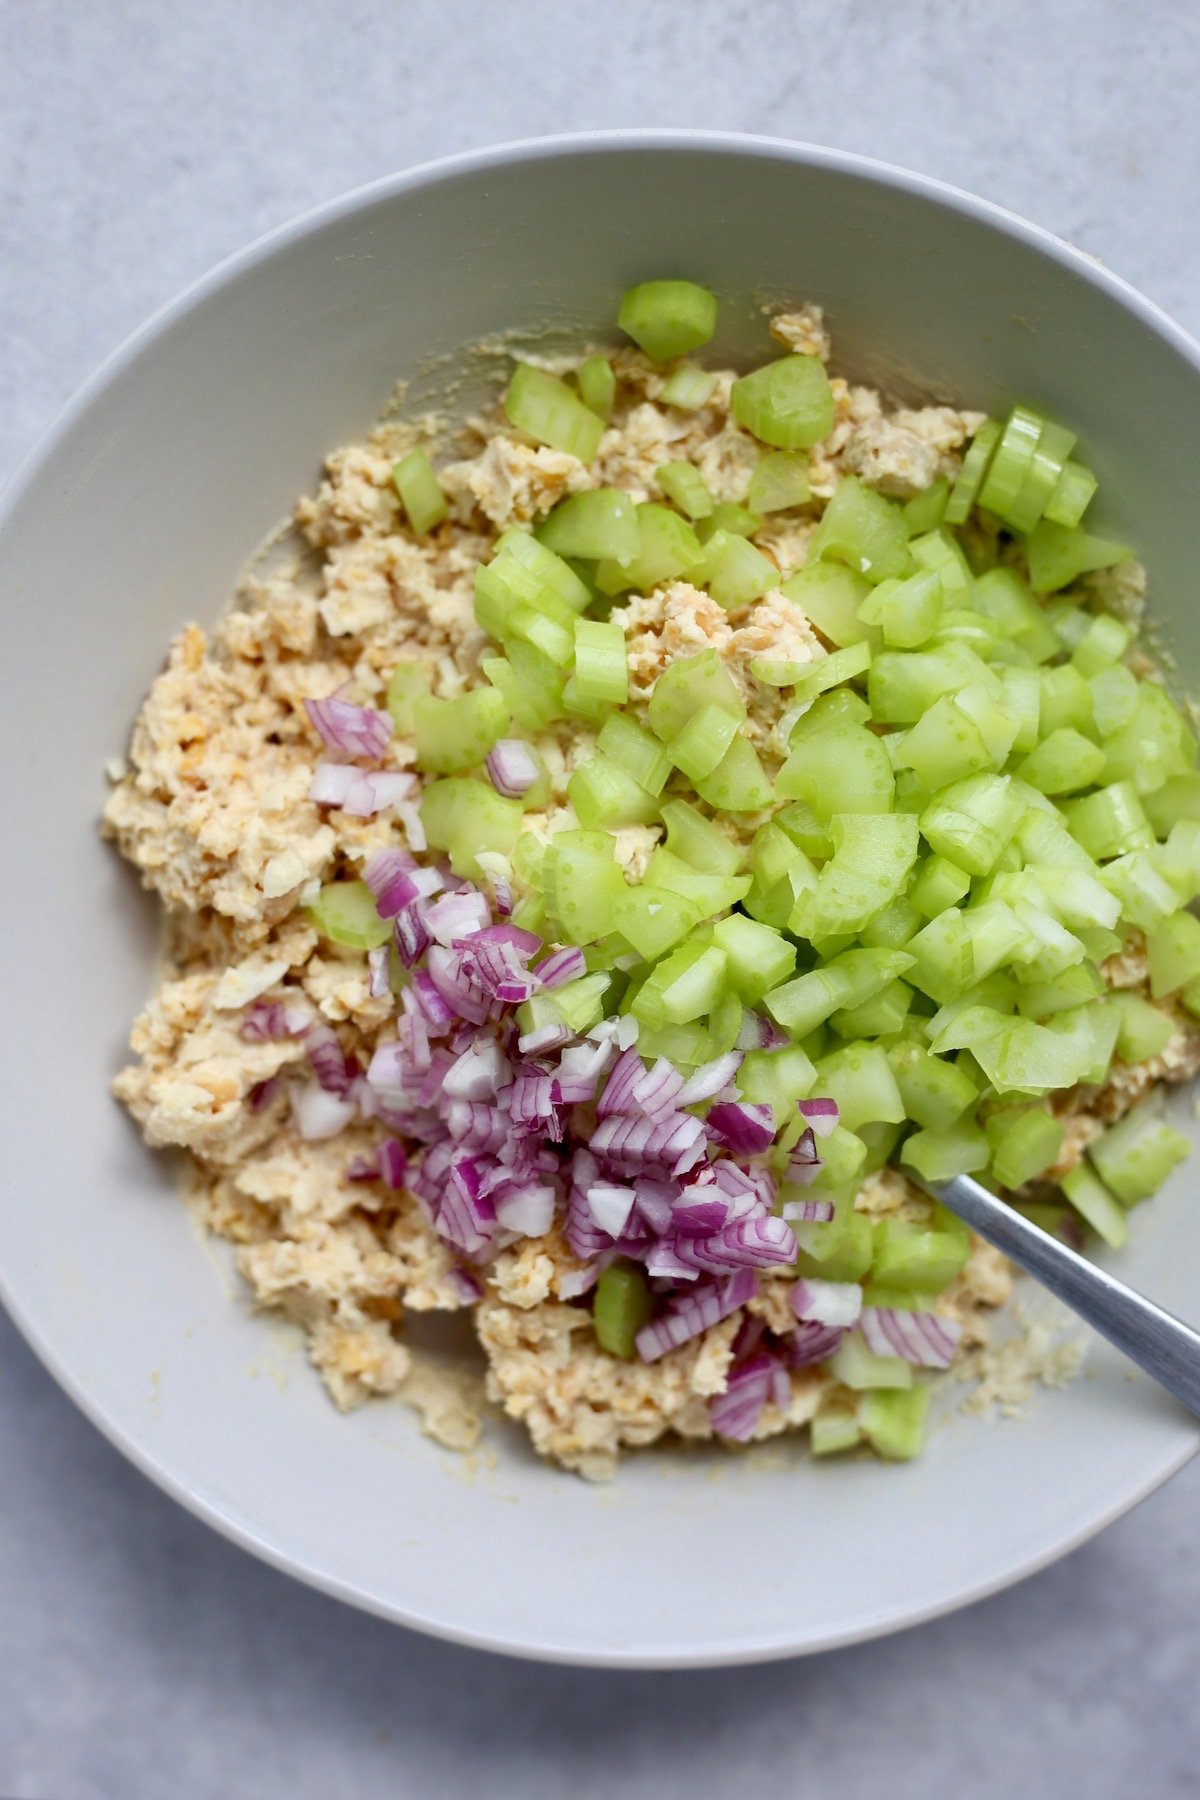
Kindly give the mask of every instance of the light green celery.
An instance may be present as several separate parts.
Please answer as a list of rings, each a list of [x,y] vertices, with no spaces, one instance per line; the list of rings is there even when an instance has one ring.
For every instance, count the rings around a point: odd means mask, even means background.
[[[960,1222],[939,1205],[934,1228],[897,1220],[881,1220],[873,1228],[874,1250],[870,1279],[876,1284],[910,1294],[938,1294],[954,1279],[966,1262],[970,1253],[970,1233]]]
[[[746,538],[719,528],[706,540],[704,564],[694,572],[693,581],[707,587],[712,598],[721,606],[729,608],[745,605],[778,584],[778,571],[774,564]]]
[[[1110,614],[1098,614],[1092,618],[1085,635],[1075,647],[1071,657],[1072,664],[1087,678],[1119,663],[1134,635],[1131,628]]]
[[[749,506],[760,514],[789,509],[809,501],[810,495],[807,459],[802,453],[786,450],[767,452],[759,461],[751,477],[747,500]]]
[[[828,560],[840,562],[866,577],[873,584],[906,575],[911,565],[910,548],[904,515],[900,508],[851,474],[843,478],[825,510],[808,547],[809,563]]]
[[[683,410],[695,411],[707,405],[716,387],[717,378],[715,374],[687,361],[680,363],[664,383],[661,398],[664,403],[675,406]]]
[[[931,849],[976,877],[988,874],[994,867],[1021,820],[1024,808],[1008,777],[982,774],[954,783],[939,791],[920,815],[920,829]]]
[[[696,903],[666,889],[645,884],[626,889],[615,901],[613,915],[616,929],[646,961],[656,961],[674,947],[693,930],[703,916],[701,909]]]
[[[695,1022],[683,1025],[665,1023],[660,1026],[650,1027],[642,1021],[638,1039],[639,1052],[650,1065],[660,1057],[664,1057],[678,1069],[696,1068],[712,1060],[718,1053],[705,1026]]]
[[[1010,1190],[1019,1187],[1052,1168],[1061,1150],[1065,1134],[1062,1123],[1045,1110],[1033,1109],[1019,1115],[993,1142],[992,1166],[997,1181]]]
[[[1139,994],[1126,990],[1117,990],[1110,995],[1107,1003],[1118,1015],[1120,1021],[1116,1043],[1116,1053],[1128,1066],[1143,1062],[1159,1055],[1171,1037],[1174,1028],[1170,1014],[1152,1005]]]
[[[794,801],[773,817],[772,824],[786,834],[806,855],[823,860],[833,856],[834,846],[828,822],[819,820],[811,807],[802,801]]]
[[[600,1348],[612,1355],[625,1359],[634,1358],[636,1334],[652,1315],[653,1303],[643,1269],[623,1258],[602,1269],[596,1283],[592,1309],[594,1329]]]
[[[499,691],[493,687],[481,687],[448,701],[429,695],[420,696],[412,703],[417,766],[420,770],[448,774],[467,769],[481,764],[497,740],[504,735],[509,726],[509,712]]]
[[[1088,1154],[1102,1180],[1125,1206],[1132,1206],[1156,1193],[1174,1167],[1188,1156],[1191,1148],[1189,1140],[1168,1126],[1155,1103],[1147,1102],[1136,1107],[1088,1147]]]
[[[962,1119],[939,1133],[925,1128],[912,1134],[903,1143],[900,1154],[900,1162],[915,1170],[923,1179],[936,1182],[949,1179],[958,1174],[975,1172],[986,1167],[990,1158],[990,1150],[982,1129],[970,1119]]]
[[[841,1122],[849,1132],[862,1125],[875,1122],[903,1122],[907,1115],[886,1053],[880,1045],[857,1040],[817,1064],[817,1088],[837,1102]]]
[[[1055,489],[1044,510],[1044,518],[1064,527],[1072,528],[1078,526],[1098,485],[1095,477],[1090,469],[1074,460],[1067,460]]]
[[[542,885],[542,874],[546,845],[544,841],[528,831],[523,831],[514,845],[511,858],[513,870],[518,880],[526,886],[540,890]]]
[[[319,932],[336,943],[363,950],[374,949],[388,942],[392,935],[392,921],[380,919],[370,890],[360,881],[339,881],[322,885],[316,899],[303,909]]]
[[[755,750],[747,737],[740,734],[734,738],[718,765],[709,775],[695,780],[694,784],[699,795],[716,810],[733,813],[758,812],[771,805],[773,794]]]
[[[1181,905],[1189,904],[1200,892],[1200,822],[1184,820],[1172,826],[1166,843],[1158,846],[1150,854],[1155,866],[1176,892]]]
[[[802,569],[781,585],[784,595],[795,602],[818,629],[836,645],[842,647],[865,641],[872,644],[873,650],[882,646],[882,633],[859,620],[859,607],[872,590],[871,585],[863,576],[841,564],[817,562]]]
[[[901,1357],[876,1356],[869,1351],[860,1333],[852,1330],[845,1335],[827,1365],[831,1374],[843,1385],[855,1390],[894,1390],[911,1389],[913,1385],[913,1367]],[[871,1415],[878,1428],[886,1416],[882,1414]],[[882,1426],[880,1438],[887,1438],[886,1426]]]
[[[987,419],[978,430],[963,460],[962,466],[949,496],[943,516],[943,523],[947,525],[960,525],[965,523],[978,495],[990,457],[1000,437],[1002,428],[999,421]]]
[[[941,619],[944,597],[940,575],[934,570],[923,570],[901,581],[882,582],[861,608],[861,616],[865,621],[880,625],[884,641],[890,648],[911,649],[921,646],[933,635]]]
[[[751,878],[747,876],[732,876],[700,871],[665,848],[660,846],[654,853],[646,872],[646,881],[654,886],[665,888],[692,902],[700,908],[702,917],[712,917],[743,900],[751,888]]]
[[[575,626],[575,654],[574,677],[578,694],[583,701],[623,706],[628,697],[626,650],[624,634],[619,623],[577,619]]]
[[[1142,804],[1149,822],[1158,836],[1165,837],[1174,825],[1182,821],[1200,821],[1200,772],[1192,771],[1170,777],[1163,785],[1142,797]]]
[[[1036,593],[1049,593],[1068,586],[1084,573],[1113,566],[1127,559],[1131,554],[1130,549],[1113,541],[1090,535],[1082,527],[1068,528],[1044,518],[1029,534],[1026,543],[1031,585]]]
[[[562,697],[563,682],[561,672],[549,660],[514,640],[515,656],[483,658],[480,666],[485,677],[499,692],[517,725],[532,733],[540,732],[548,723],[563,716]]]
[[[586,829],[580,832],[557,832],[546,851],[543,863],[543,880],[548,912],[557,922],[566,943],[585,944],[607,936],[613,928],[615,905],[627,890],[622,875],[613,858],[613,841],[606,831]]]
[[[662,465],[655,471],[657,481],[664,494],[692,521],[708,518],[713,513],[714,500],[698,469],[691,462],[677,461]]]
[[[1063,427],[1048,421],[1043,421],[1033,455],[1014,500],[1007,509],[1006,518],[1015,530],[1027,532],[1037,523],[1058,487],[1065,465],[1076,440],[1075,434]]]
[[[716,651],[711,649],[671,663],[655,683],[647,710],[648,721],[656,736],[669,745],[698,711],[712,704],[729,714],[738,726],[746,719],[746,709],[740,693]]]
[[[811,729],[793,733],[793,749],[776,780],[775,791],[779,798],[805,800],[820,820],[828,820],[834,815],[860,812],[887,813],[892,807],[895,785],[890,759],[879,737],[858,724],[825,723],[819,719]]]
[[[576,1033],[582,1033],[598,1023],[605,1011],[604,1001],[611,979],[607,972],[596,972],[564,985],[545,997],[562,1020]]]
[[[946,477],[939,475],[929,487],[912,498],[903,507],[907,529],[911,538],[935,529],[942,524],[950,494],[950,485]]]
[[[752,674],[766,685],[795,687],[795,700],[801,702],[810,701],[841,683],[863,674],[870,665],[870,649],[865,641],[835,651],[824,657],[806,661],[780,661],[764,658],[754,659],[750,664]]]
[[[792,933],[818,940],[837,932],[858,932],[890,901],[902,893],[916,857],[919,842],[917,819],[907,814],[837,814],[829,821],[834,853],[821,871],[815,886],[802,896],[787,926]]]
[[[416,448],[394,464],[392,474],[394,484],[413,531],[422,535],[449,516],[447,504],[427,454],[423,448]]]
[[[909,892],[909,897],[916,909],[927,918],[931,918],[953,906],[966,897],[970,889],[970,875],[946,857],[934,854],[922,860]]]
[[[429,693],[428,673],[422,664],[412,661],[403,661],[396,666],[389,681],[386,697],[386,706],[399,732],[409,737],[414,728],[413,708],[417,699]]]
[[[602,593],[612,596],[631,589],[640,593],[649,593],[660,583],[695,570],[704,562],[704,551],[690,524],[669,508],[655,501],[637,505],[638,548],[632,559],[619,562],[611,558],[602,559],[596,567],[596,583]]]
[[[873,1247],[870,1223],[866,1215],[851,1210],[858,1185],[856,1181],[848,1189],[849,1206],[843,1216],[825,1224],[804,1227],[804,1241],[800,1244],[794,1267],[798,1276],[809,1276],[838,1281],[858,1281],[869,1269]],[[822,1197],[828,1199],[828,1189]]]
[[[522,606],[542,612],[562,625],[569,625],[574,612],[540,570],[533,568],[525,558],[508,549],[499,551],[490,563],[477,565],[474,576],[474,607],[476,619],[481,628],[493,637],[502,638],[507,634],[511,617]],[[554,554],[540,546],[547,557]]]
[[[822,1166],[812,1186],[827,1190],[840,1190],[850,1183],[860,1180],[867,1155],[865,1143],[856,1133],[841,1122],[821,1141]],[[815,1080],[821,1094],[825,1094],[821,1065],[816,1065]]]
[[[624,712],[613,712],[606,720],[597,738],[597,748],[607,755],[647,792],[656,796],[660,793],[671,771],[671,761],[662,745],[648,732]]]
[[[1135,711],[1129,723],[1108,737],[1104,746],[1106,753],[1105,778],[1107,782],[1129,780],[1140,794],[1159,788],[1168,778],[1191,772],[1196,762],[1197,746],[1195,737],[1164,689],[1154,682],[1139,683]]]
[[[999,693],[999,681],[973,651],[965,645],[949,644],[935,650],[910,652],[888,651],[873,657],[868,678],[868,700],[873,718],[879,723],[911,725],[917,722],[942,695],[956,693],[979,679]]]
[[[581,398],[586,406],[607,424],[611,418],[615,398],[616,384],[615,372],[609,359],[599,353],[585,359],[578,368],[576,375]]]
[[[961,606],[944,611],[928,643],[930,648],[940,648],[950,644],[962,645],[972,649],[986,662],[1013,658],[1010,645],[1002,636],[996,623],[969,606]],[[1018,651],[1015,658],[1021,666],[1028,666],[1023,653]]]
[[[707,1030],[713,1045],[713,1057],[726,1054],[734,1048],[739,1038],[744,1020],[744,1007],[737,995],[727,990],[707,1016]]]
[[[518,901],[511,916],[511,922],[520,929],[527,930],[538,936],[544,936],[546,932],[546,915],[544,899],[540,893],[531,892]]]
[[[912,768],[925,787],[935,790],[969,775],[992,767],[994,761],[974,720],[968,717],[955,699],[943,695],[908,732],[896,758],[897,766]]]
[[[1190,911],[1174,911],[1146,933],[1146,949],[1149,965],[1151,994],[1155,999],[1171,993],[1200,976],[1200,922]]]
[[[715,769],[737,734],[738,722],[736,717],[719,705],[710,702],[692,714],[684,725],[667,743],[667,751],[674,765],[682,771],[694,785]]]
[[[797,861],[803,860],[799,848],[774,819],[759,827],[751,846],[751,867],[758,885],[768,889],[779,881]],[[829,850],[832,855],[832,837]]]
[[[1100,747],[1071,727],[1059,727],[1050,733],[1020,765],[1018,771],[1020,778],[1047,795],[1074,793],[1095,784],[1105,770],[1105,753]]]
[[[895,1043],[887,1053],[907,1116],[919,1126],[938,1132],[947,1131],[978,1098],[977,1091],[969,1076],[953,1062],[933,1054],[915,1040],[905,1038]]]
[[[793,354],[763,366],[733,383],[730,408],[736,422],[764,443],[778,449],[794,451],[808,448],[828,436],[834,421],[834,399],[823,363],[816,357]]]
[[[744,1099],[751,1103],[771,1105],[777,1118],[782,1118],[795,1109],[797,1102],[811,1094],[816,1080],[815,1067],[801,1045],[793,1044],[774,1051],[753,1051],[746,1054],[736,1079]]]
[[[733,877],[742,866],[743,853],[723,832],[686,801],[672,799],[662,805],[661,815],[667,827],[666,847],[675,856],[703,873]]]
[[[859,933],[861,941],[867,947],[890,949],[900,949],[905,947],[921,925],[921,917],[907,896],[900,896],[883,908]]]
[[[569,614],[569,621],[561,621],[530,605],[520,604],[513,608],[506,619],[502,641],[511,659],[513,642],[520,642],[537,651],[562,671],[569,672],[574,661],[574,635],[575,615]]]
[[[691,944],[679,948],[652,970],[634,1000],[632,1010],[639,1019],[652,1027],[668,1023],[683,1024],[696,1020],[712,1010],[725,992],[726,959],[723,951],[716,945]]]
[[[712,516],[697,526],[697,535],[703,543],[708,543],[717,531],[744,538],[751,537],[762,528],[764,522],[762,515],[739,503],[724,501],[714,505]]]
[[[840,1407],[830,1407],[816,1412],[810,1423],[810,1439],[812,1455],[817,1456],[836,1454],[854,1447],[862,1440],[862,1432],[856,1414]]]
[[[1178,895],[1155,867],[1150,855],[1143,851],[1135,851],[1114,859],[1100,871],[1103,884],[1120,900],[1122,920],[1148,931],[1158,926],[1177,909]]]
[[[504,409],[507,420],[540,443],[576,457],[585,465],[595,458],[604,424],[562,380],[528,364],[518,362],[506,394]]]
[[[794,1038],[802,1038],[839,1008],[859,1005],[876,995],[898,976],[906,974],[914,960],[908,952],[868,949],[845,951],[826,964],[767,992],[764,1003],[774,1019]]]
[[[635,782],[632,777],[604,752],[598,750],[592,758],[575,769],[567,784],[568,798],[582,826],[586,829],[600,828],[610,830],[634,824],[648,824],[658,819],[657,801]]]
[[[979,610],[997,624],[1005,636],[1023,647],[1035,663],[1043,663],[1059,653],[1060,647],[1057,635],[1047,621],[1042,609],[1017,571],[1007,565],[988,570],[975,580],[974,601]]]
[[[904,949],[914,962],[910,982],[941,1005],[956,997],[972,980],[974,973],[974,955],[972,942],[963,913],[950,908],[934,918],[911,938]]]
[[[892,1461],[912,1460],[922,1452],[927,1434],[930,1392],[927,1386],[915,1385],[904,1392],[888,1390],[866,1392],[859,1403],[858,1419],[865,1437],[879,1456]]]
[[[978,505],[1011,523],[1011,512],[1031,465],[1044,422],[1040,416],[1018,405],[1012,411],[994,451],[978,496]]]
[[[594,727],[599,727],[612,711],[612,704],[587,698],[580,694],[575,676],[573,672],[565,681],[562,688],[562,705],[564,713],[569,717],[581,718]]]
[[[663,362],[700,347],[710,340],[715,329],[718,309],[716,296],[705,288],[686,280],[651,280],[627,291],[623,297],[617,323],[653,361]]]
[[[1112,1247],[1121,1248],[1128,1239],[1128,1225],[1124,1211],[1118,1201],[1089,1166],[1081,1162],[1060,1179],[1060,1187],[1082,1218]]]
[[[913,539],[909,547],[912,559],[918,569],[935,572],[941,579],[944,606],[949,609],[974,607],[974,580],[962,547],[948,530],[940,528]]]
[[[1060,648],[1070,654],[1087,633],[1092,615],[1080,605],[1080,596],[1067,595],[1043,601],[1043,615],[1058,637]]]
[[[522,565],[536,577],[541,588],[549,589],[575,613],[585,612],[594,597],[591,588],[564,559],[538,540],[530,531],[514,526],[506,530],[496,542],[496,558],[504,556]]]
[[[1022,979],[1017,995],[1017,1007],[1023,1017],[1041,1021],[1055,1014],[1087,1003],[1104,992],[1104,982],[1091,962],[1079,961],[1052,977],[1028,980],[1025,969],[1021,971]]]
[[[452,777],[433,782],[423,790],[420,803],[421,818],[430,848],[449,852],[453,872],[464,879],[480,881],[483,873],[475,857],[483,851],[510,855],[523,826],[521,802],[501,797],[487,784],[465,777]]]
[[[591,491],[569,496],[558,504],[538,528],[538,541],[559,555],[589,559],[610,558],[622,563],[631,561],[638,555],[640,540],[637,510],[629,496],[614,488],[599,488]]]
[[[829,1025],[843,1038],[849,1039],[891,1036],[900,1031],[905,1025],[913,999],[913,990],[902,980],[896,979],[873,998],[856,1007],[841,1009],[832,1015]]]

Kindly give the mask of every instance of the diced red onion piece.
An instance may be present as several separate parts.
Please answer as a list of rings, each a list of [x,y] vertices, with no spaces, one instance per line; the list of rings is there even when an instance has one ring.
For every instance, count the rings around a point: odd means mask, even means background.
[[[388,971],[389,949],[386,944],[369,950],[367,955],[368,973],[368,992],[372,998],[384,998],[390,994],[389,975]]]
[[[800,1101],[797,1108],[819,1138],[828,1136],[838,1124],[839,1114],[837,1103],[829,1098],[815,1098]]]
[[[381,758],[393,731],[393,723],[390,714],[358,706],[344,700],[329,697],[322,700],[305,700],[304,706],[312,725],[327,746],[341,754],[375,760]]]
[[[354,1102],[343,1098],[314,1081],[302,1085],[294,1084],[290,1089],[293,1112],[299,1136],[306,1141],[318,1141],[336,1136],[357,1116],[357,1108]]]
[[[380,1177],[388,1187],[394,1190],[404,1186],[407,1173],[407,1158],[402,1145],[394,1139],[386,1139],[380,1146],[378,1157]]]
[[[628,1112],[633,1104],[632,1097],[635,1084],[645,1073],[644,1064],[635,1047],[630,1047],[621,1052],[613,1066],[596,1108],[598,1118]]]
[[[675,1110],[675,1104],[683,1085],[683,1078],[666,1057],[660,1057],[651,1070],[645,1072],[634,1082],[631,1092],[631,1101],[650,1118],[656,1121],[664,1118]]]
[[[574,1035],[566,1024],[551,1022],[519,1037],[518,1048],[521,1054],[530,1055],[556,1048],[569,1043]]]
[[[507,798],[517,799],[524,795],[538,780],[541,772],[530,746],[520,739],[499,739],[485,759],[486,773],[495,791]]]
[[[484,897],[476,891],[470,890],[464,892],[447,894],[425,908],[425,925],[440,945],[449,947],[483,929],[490,921],[490,913]]]
[[[962,1327],[956,1322],[933,1313],[903,1309],[864,1307],[858,1324],[871,1353],[882,1356],[898,1356],[911,1363],[926,1367],[942,1369],[949,1366],[962,1334]]]
[[[483,1297],[483,1287],[476,1274],[471,1270],[460,1265],[456,1265],[447,1272],[447,1283],[465,1305],[471,1305]]]
[[[346,1096],[356,1071],[355,1067],[346,1060],[340,1041],[331,1025],[322,1019],[313,1019],[303,1034],[306,1050],[315,1075],[322,1089],[342,1097]]]
[[[724,1055],[699,1067],[685,1083],[676,1097],[676,1105],[683,1108],[714,1097],[722,1092],[737,1072],[743,1060],[743,1053],[738,1050],[732,1050]]]
[[[725,1393],[712,1398],[709,1407],[709,1416],[714,1432],[733,1441],[744,1442],[751,1438],[760,1421],[762,1411],[771,1391],[774,1359],[769,1352],[759,1352],[730,1372]]]
[[[335,764],[322,761],[316,765],[307,797],[316,804],[338,807],[351,816],[366,818],[411,799],[417,784],[416,777],[412,773],[398,771],[364,770],[349,764]]]
[[[833,1201],[811,1200],[785,1202],[780,1215],[789,1222],[820,1223],[830,1223],[836,1215],[836,1207]]]
[[[396,813],[402,824],[409,845],[413,851],[424,852],[427,848],[427,840],[419,805],[415,803],[402,803],[395,806]]]
[[[749,1269],[737,1271],[726,1280],[700,1286],[692,1293],[681,1295],[669,1305],[662,1315],[642,1328],[635,1340],[638,1353],[643,1361],[654,1361],[672,1349],[707,1330],[746,1303],[757,1291],[757,1278]]]
[[[625,1229],[634,1205],[635,1195],[633,1188],[606,1183],[597,1183],[588,1188],[585,1196],[588,1209],[595,1224],[613,1238],[619,1238]]]
[[[735,1153],[759,1154],[769,1148],[774,1139],[775,1129],[772,1111],[769,1105],[745,1102],[715,1104],[710,1110],[705,1123],[709,1134],[718,1138]]]
[[[808,1367],[827,1360],[836,1352],[845,1334],[844,1328],[823,1325],[815,1321],[807,1321],[798,1325],[788,1338],[785,1348],[786,1359],[791,1367],[796,1369]]]
[[[586,972],[586,961],[582,949],[572,946],[559,949],[546,958],[534,971],[544,989],[551,990],[583,976]]]
[[[789,1306],[799,1322],[809,1321],[832,1327],[849,1327],[857,1323],[862,1309],[862,1287],[856,1282],[837,1282],[814,1279],[802,1279],[793,1285],[788,1293]]]
[[[563,1270],[558,1274],[557,1281],[558,1298],[564,1301],[578,1297],[589,1290],[596,1284],[600,1271],[597,1263],[588,1263],[574,1269]]]
[[[463,1052],[446,1075],[442,1090],[449,1098],[476,1101],[490,1101],[504,1088],[510,1085],[513,1078],[510,1066],[499,1046],[493,1039],[482,1039]]]
[[[786,1034],[769,1018],[747,1008],[743,1013],[741,1024],[736,1042],[736,1048],[744,1052],[751,1050],[769,1050],[784,1047],[788,1041]]]
[[[528,1184],[496,1196],[496,1214],[499,1225],[525,1236],[541,1237],[549,1230],[554,1218],[556,1198],[553,1188]]]

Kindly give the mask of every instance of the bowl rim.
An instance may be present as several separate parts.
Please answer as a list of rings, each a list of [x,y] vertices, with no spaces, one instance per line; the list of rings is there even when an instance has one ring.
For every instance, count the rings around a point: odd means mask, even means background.
[[[904,192],[968,217],[1032,248],[1111,298],[1200,373],[1200,344],[1160,307],[1093,256],[999,204],[937,179],[857,152],[761,134],[677,128],[615,128],[523,138],[438,157],[359,185],[272,228],[216,264],[156,310],[109,353],[35,439],[0,489],[0,532],[91,405],[146,351],[213,293],[313,232],[377,203],[482,170],[624,151],[708,151],[755,160],[791,162],[856,177],[877,186]],[[23,1309],[0,1267],[0,1302],[35,1355],[79,1410],[126,1459],[187,1511],[254,1556],[319,1591],[381,1618],[450,1642],[533,1661],[626,1669],[728,1667],[836,1649],[923,1624],[1007,1589],[1072,1552],[1145,1499],[1200,1452],[1200,1420],[1178,1448],[1077,1524],[1071,1533],[998,1574],[894,1616],[867,1618],[808,1642],[779,1638],[725,1650],[715,1646],[679,1654],[613,1650],[583,1651],[546,1642],[511,1642],[494,1633],[475,1631],[384,1601],[353,1582],[342,1581],[256,1533],[226,1506],[178,1477],[121,1426]]]

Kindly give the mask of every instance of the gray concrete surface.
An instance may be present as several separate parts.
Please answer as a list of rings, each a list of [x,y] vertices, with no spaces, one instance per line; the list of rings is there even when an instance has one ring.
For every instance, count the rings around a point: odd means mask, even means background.
[[[858,0],[609,0],[595,8],[544,0],[206,0],[0,0],[0,479],[103,355],[180,286],[266,228],[361,181],[453,149],[556,130],[612,125],[720,126],[799,137],[870,153],[969,187],[1042,223],[1103,258],[1192,328],[1200,330],[1200,232],[1194,204],[1200,161],[1200,13],[1181,3],[1139,8],[1120,0],[915,0],[900,8]],[[809,1661],[721,1674],[630,1676],[528,1667],[424,1641],[307,1592],[225,1544],[158,1494],[93,1433],[0,1319],[0,1794],[15,1800],[375,1800],[375,1796],[726,1796],[913,1800],[1192,1795],[1200,1784],[1200,1709],[1195,1705],[1200,1599],[1195,1523],[1200,1473],[1195,1467],[1092,1545],[1011,1593],[903,1637]]]

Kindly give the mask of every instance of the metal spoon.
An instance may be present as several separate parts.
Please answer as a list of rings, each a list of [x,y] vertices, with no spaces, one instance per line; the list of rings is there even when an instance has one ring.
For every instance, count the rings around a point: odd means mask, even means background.
[[[939,1184],[921,1183],[934,1197],[1053,1293],[1194,1413],[1200,1414],[1200,1334],[1020,1215],[967,1174]]]

